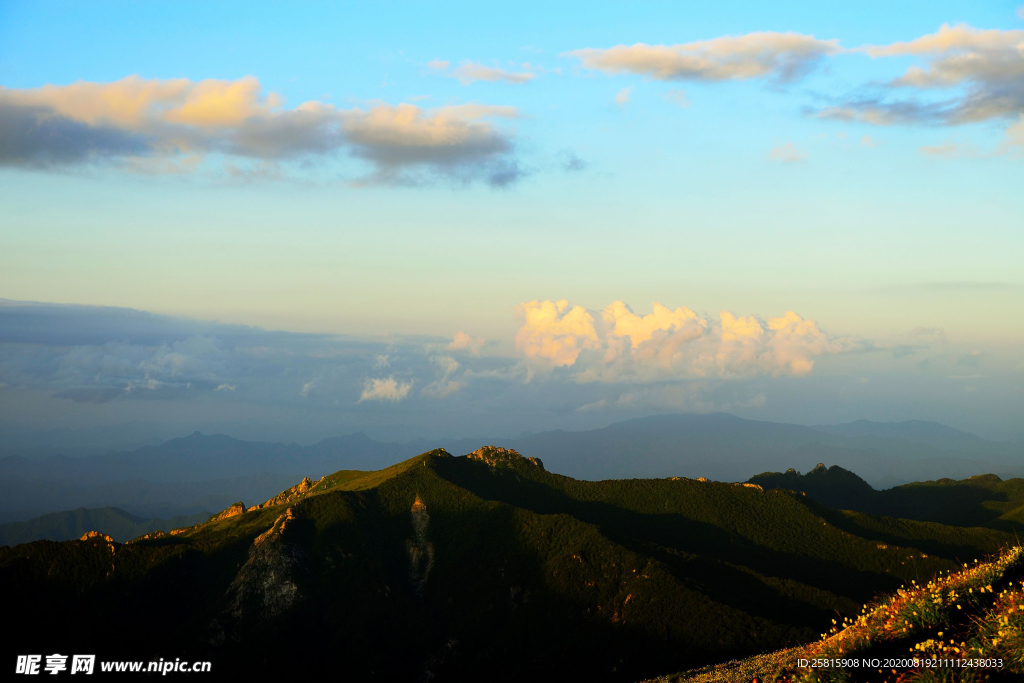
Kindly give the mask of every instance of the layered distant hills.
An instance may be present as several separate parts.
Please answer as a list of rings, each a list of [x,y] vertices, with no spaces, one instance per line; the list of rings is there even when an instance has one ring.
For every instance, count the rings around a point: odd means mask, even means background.
[[[315,482],[306,480],[264,502],[249,499],[207,522],[172,535],[156,533],[123,545],[97,537],[85,541],[37,542],[0,549],[0,579],[8,616],[20,626],[2,646],[12,652],[95,652],[103,659],[206,659],[236,677],[337,676],[340,670],[350,680],[522,681],[549,680],[631,681],[809,641],[839,616],[854,616],[865,602],[910,581],[920,582],[1013,543],[1016,527],[985,528],[881,517],[832,509],[802,492],[756,485],[678,478],[584,481],[549,472],[546,462],[501,448],[483,448],[460,458],[436,449],[381,471],[339,471]]]
[[[43,458],[0,457],[0,523],[25,520],[46,513],[80,507],[118,507],[143,518],[196,514],[202,510],[219,509],[234,501],[264,499],[301,476],[317,477],[341,469],[377,469],[440,445],[454,453],[465,453],[491,443],[501,443],[545,461],[549,470],[582,479],[688,476],[739,482],[764,471],[809,470],[820,461],[855,471],[876,489],[917,481],[945,478],[960,479],[988,472],[1004,478],[1024,475],[1024,446],[990,441],[935,423],[917,421],[893,423],[859,422],[811,427],[747,420],[726,414],[657,416],[617,423],[602,429],[579,432],[554,431],[508,439],[479,438],[402,444],[376,441],[361,433],[329,439],[310,445],[248,442],[221,435],[195,434],[130,451],[84,457],[51,456]]]
[[[59,541],[79,538],[89,531],[95,531],[111,537],[116,541],[123,542],[158,530],[165,531],[181,527],[191,526],[204,521],[211,516],[209,512],[203,512],[189,516],[180,516],[165,520],[157,518],[150,519],[140,518],[116,507],[104,507],[91,509],[81,508],[74,510],[51,513],[23,522],[13,522],[0,525],[0,545],[13,545],[40,540],[52,540]]]

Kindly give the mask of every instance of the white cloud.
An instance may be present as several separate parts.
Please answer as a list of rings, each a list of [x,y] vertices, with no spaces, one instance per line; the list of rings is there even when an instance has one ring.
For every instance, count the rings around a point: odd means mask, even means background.
[[[768,156],[770,160],[785,163],[793,163],[807,161],[807,154],[790,141],[784,144],[776,146],[771,149]]]
[[[369,378],[365,381],[362,393],[358,402],[374,400],[381,401],[397,402],[407,397],[413,385],[413,382],[400,382],[391,376],[387,378]]]
[[[478,81],[495,82],[518,85],[527,83],[535,78],[535,73],[527,71],[515,72],[495,67],[489,67],[479,63],[468,61],[461,64],[450,73],[455,78],[463,85],[468,85]]]
[[[919,151],[923,156],[940,159],[952,159],[978,156],[977,150],[970,146],[949,141],[938,145],[927,145],[919,147]]]
[[[681,89],[669,89],[664,95],[664,99],[682,108],[685,108],[689,106],[689,101],[687,93]]]
[[[632,73],[660,80],[692,80],[715,81],[772,78],[780,82],[788,82],[803,75],[825,56],[841,51],[837,40],[818,40],[812,36],[792,33],[758,32],[739,36],[729,36],[675,45],[651,45],[639,43],[630,46],[620,45],[605,49],[586,48],[565,53],[581,60],[584,67],[611,73]]]
[[[630,98],[631,91],[631,87],[625,87],[620,90],[615,96],[614,100],[617,105],[621,107],[628,103]]]
[[[226,383],[222,383],[216,387],[215,391],[229,391],[234,392],[238,386]]]
[[[870,135],[865,134],[860,141],[861,146],[871,148],[875,148],[878,144],[876,140]]]
[[[454,69],[451,69],[451,63],[446,60],[433,60],[426,65],[429,69],[457,80],[463,85],[469,85],[478,81],[503,83],[517,85],[525,84],[534,79],[536,74],[529,70],[515,72],[500,68],[487,66],[480,63],[467,60]]]
[[[437,398],[443,398],[457,392],[466,386],[466,382],[453,379],[460,368],[460,364],[453,358],[445,356],[436,356],[431,359],[432,363],[438,367],[440,375],[436,381],[424,387],[420,394]]]
[[[374,356],[374,362],[373,369],[379,369],[389,367],[390,363],[388,354],[379,354]]]
[[[303,385],[300,391],[300,395],[304,397],[308,397],[313,388],[317,385],[315,380],[311,380]]]

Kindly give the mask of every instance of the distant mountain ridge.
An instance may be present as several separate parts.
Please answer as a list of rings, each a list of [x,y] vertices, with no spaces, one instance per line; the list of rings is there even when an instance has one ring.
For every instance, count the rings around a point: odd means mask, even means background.
[[[157,517],[191,513],[278,490],[285,481],[306,476],[314,478],[339,469],[372,470],[441,445],[453,453],[467,453],[487,444],[503,443],[529,456],[539,457],[551,471],[587,480],[681,476],[738,482],[765,471],[808,470],[821,461],[855,471],[877,489],[910,482],[942,478],[962,479],[985,472],[1007,477],[1024,475],[1024,446],[992,442],[939,424],[920,421],[881,423],[864,421],[814,427],[743,419],[726,413],[659,415],[616,423],[600,429],[577,432],[553,431],[506,439],[473,438],[401,443],[375,441],[362,432],[328,439],[309,445],[244,441],[223,435],[191,435],[126,452],[77,458],[54,456],[42,459],[0,457],[0,521],[18,520],[72,507],[119,506],[136,515]]]
[[[81,484],[94,484],[132,479],[160,482],[198,481],[251,475],[260,472],[294,475],[304,475],[314,470],[322,474],[344,465],[351,469],[375,469],[411,454],[412,448],[399,444],[373,441],[363,432],[326,439],[309,446],[276,443],[244,441],[224,435],[206,435],[196,432],[188,436],[172,439],[155,446],[148,446],[125,452],[76,458],[58,455],[40,459],[29,459],[17,456],[0,458],[0,478],[18,476],[28,479],[72,479]]]
[[[943,477],[962,478],[988,471],[1008,476],[1024,475],[1024,446],[992,442],[934,423],[877,423],[863,422],[832,426],[851,435],[829,433],[826,428],[748,420],[724,413],[662,415],[623,421],[601,429],[579,432],[552,431],[503,441],[519,451],[542,458],[551,470],[578,478],[593,479],[634,477],[699,476],[728,481],[741,481],[766,470],[809,469],[819,462],[832,462],[856,471],[876,487],[887,487],[909,482]],[[964,436],[956,444],[973,443],[974,449],[964,451],[932,445],[950,431]],[[477,440],[457,440],[442,444],[452,452],[466,452],[479,445]]]
[[[819,464],[805,475],[795,470],[762,473],[747,480],[766,489],[786,489],[805,493],[811,499],[835,509],[852,510],[869,514],[963,526],[981,526],[1008,531],[1024,527],[1024,478],[1004,480],[993,474],[981,474],[960,480],[944,479],[916,482],[878,491],[857,475],[841,467]]]
[[[87,532],[94,531],[112,537],[115,541],[123,542],[157,530],[168,531],[175,528],[191,526],[204,521],[211,515],[207,511],[188,516],[179,516],[166,520],[157,518],[147,519],[133,515],[116,507],[84,508],[47,514],[31,520],[0,525],[0,545],[13,545],[40,540],[60,541],[78,539]]]

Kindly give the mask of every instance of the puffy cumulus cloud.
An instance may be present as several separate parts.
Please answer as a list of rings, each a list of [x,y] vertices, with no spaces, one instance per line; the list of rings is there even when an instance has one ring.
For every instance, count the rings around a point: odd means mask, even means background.
[[[186,172],[197,169],[206,154],[219,153],[256,163],[254,172],[232,165],[236,175],[263,179],[279,175],[279,168],[265,164],[347,153],[371,163],[373,181],[410,182],[441,177],[463,181],[482,179],[494,185],[505,185],[521,176],[515,160],[512,133],[495,127],[493,120],[518,117],[515,108],[472,104],[426,109],[413,105],[377,103],[367,108],[345,109],[317,101],[307,101],[291,109],[283,108],[283,99],[274,93],[264,94],[258,79],[250,76],[235,81],[174,79],[162,80],[131,76],[112,83],[79,82],[69,85],[22,89],[0,88],[0,165],[42,168],[114,161],[126,169],[150,172]]]
[[[858,121],[874,125],[910,124],[957,125],[997,119],[1018,119],[1024,112],[1024,30],[984,30],[961,24],[956,26],[943,25],[936,32],[909,41],[859,48],[873,58],[906,57],[917,58],[924,63],[911,65],[900,76],[886,83],[886,93],[880,96],[855,99],[817,112],[819,117]],[[924,100],[890,96],[905,90],[915,90],[922,94],[935,91],[942,93],[938,99]],[[1019,143],[1012,128],[1008,131],[1010,143]]]
[[[516,314],[524,319],[524,323],[515,336],[515,347],[528,358],[546,361],[555,366],[566,366],[574,364],[582,349],[598,349],[601,344],[594,326],[594,319],[587,310],[577,305],[568,310],[568,303],[565,299],[555,302],[537,300],[520,304],[515,308]]]
[[[453,339],[447,346],[447,350],[458,351],[467,351],[478,356],[486,342],[485,338],[479,337],[474,337],[463,331],[460,331],[455,334]]]
[[[412,381],[402,383],[391,376],[387,378],[369,378],[365,381],[362,393],[358,401],[360,403],[366,401],[396,402],[400,401],[408,396],[413,385]]]
[[[865,348],[864,344],[853,339],[832,337],[821,330],[818,324],[793,312],[763,320],[753,316],[737,316],[724,310],[716,320],[704,318],[685,306],[672,310],[658,303],[654,304],[652,313],[642,316],[636,314],[622,301],[613,302],[600,314],[604,325],[598,331],[590,313],[578,306],[559,317],[569,307],[565,300],[554,303],[549,301],[521,304],[518,310],[527,320],[517,334],[517,348],[529,359],[543,359],[557,366],[576,366],[575,379],[581,382],[645,382],[692,378],[733,378],[769,375],[803,376],[811,373],[817,357]],[[577,362],[583,349],[603,350],[604,354],[592,354]]]
[[[659,331],[674,331],[689,330],[688,335],[697,336],[703,332],[706,322],[690,309],[683,307],[672,310],[657,302],[653,302],[653,312],[644,316],[636,315],[629,306],[621,301],[615,301],[604,309],[601,316],[610,326],[609,334],[618,337],[628,337],[633,348],[637,348],[640,344],[649,340]]]
[[[788,142],[777,146],[771,149],[768,156],[770,160],[785,163],[795,163],[807,160],[807,154],[792,142]]]
[[[478,81],[503,83],[517,85],[528,83],[535,78],[535,73],[528,70],[522,71],[511,71],[495,67],[486,66],[480,63],[467,60],[454,69],[450,69],[450,62],[443,60],[434,60],[427,64],[428,68],[445,74],[456,79],[463,85],[468,85]]]
[[[839,52],[841,48],[836,40],[821,40],[809,35],[793,33],[757,32],[739,36],[729,36],[675,45],[651,45],[640,43],[603,49],[586,48],[566,53],[581,60],[584,67],[609,73],[632,73],[660,80],[686,80],[709,81],[742,80],[757,78],[768,78],[784,83],[797,79],[809,71],[825,56]]]

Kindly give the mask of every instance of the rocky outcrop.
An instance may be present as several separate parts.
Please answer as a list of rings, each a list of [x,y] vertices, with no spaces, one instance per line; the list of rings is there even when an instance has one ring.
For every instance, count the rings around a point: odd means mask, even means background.
[[[111,537],[94,530],[87,532],[77,540],[82,541],[98,540],[105,543],[112,553],[116,553],[120,545]]]
[[[521,464],[527,463],[542,470],[544,469],[542,461],[535,457],[525,457],[513,449],[507,449],[495,446],[486,446],[466,455],[468,459],[481,461],[493,468],[509,468]]]
[[[411,517],[414,534],[414,539],[406,539],[406,546],[410,563],[410,579],[414,589],[418,595],[421,595],[434,561],[434,546],[426,540],[426,536],[429,523],[429,516],[425,505],[417,494],[411,509]]]
[[[309,570],[307,555],[295,540],[293,532],[297,519],[296,508],[290,507],[277,518],[271,527],[257,537],[250,548],[247,559],[226,591],[227,605],[210,626],[210,641],[216,645],[228,640],[239,640],[243,631],[258,625],[285,612],[303,598],[299,584]]]
[[[293,503],[298,501],[319,484],[324,481],[325,477],[321,477],[317,482],[313,482],[309,477],[305,477],[300,483],[284,491],[272,498],[261,504],[250,507],[247,511],[252,511],[289,503]]]
[[[246,509],[243,502],[239,501],[213,516],[207,521],[212,522],[237,516],[245,513]]]

